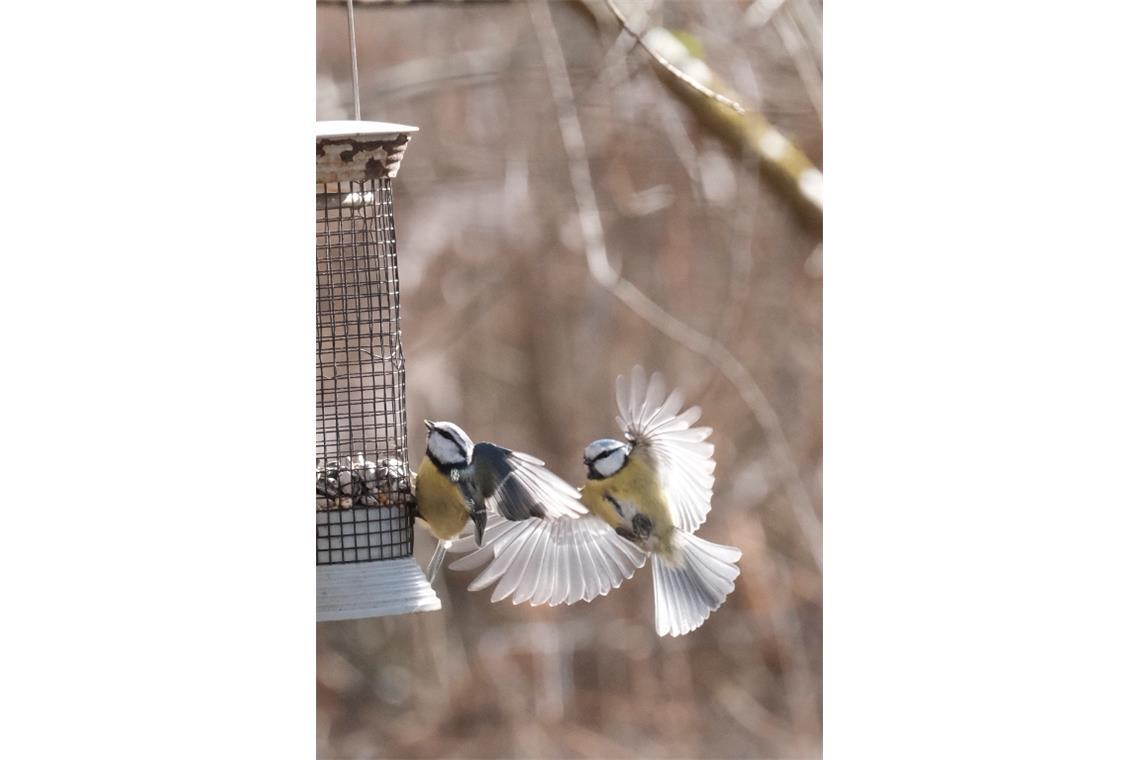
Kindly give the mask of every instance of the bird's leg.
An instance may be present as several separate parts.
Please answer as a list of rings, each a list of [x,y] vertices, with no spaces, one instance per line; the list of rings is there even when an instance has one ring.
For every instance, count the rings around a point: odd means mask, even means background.
[[[644,541],[652,534],[652,522],[649,517],[637,511],[633,505],[624,505],[607,491],[602,497],[612,505],[618,517],[623,523],[615,528],[618,535],[627,540],[644,548]]]
[[[429,585],[433,585],[436,576],[452,543],[449,539],[438,542],[435,550],[428,564],[426,573]]]
[[[477,504],[469,498],[467,501],[467,508],[469,516],[474,526],[476,546],[482,546],[485,529],[487,521],[487,513],[485,505],[481,503]]]

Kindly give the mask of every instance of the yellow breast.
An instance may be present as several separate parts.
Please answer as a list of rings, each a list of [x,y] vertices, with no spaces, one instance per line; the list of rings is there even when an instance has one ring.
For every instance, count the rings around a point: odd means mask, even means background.
[[[457,485],[438,469],[429,457],[425,456],[418,470],[416,484],[416,496],[418,510],[427,524],[432,535],[441,540],[449,540],[455,538],[465,526],[469,518],[466,503]]]
[[[615,528],[624,522],[613,507],[605,498],[606,493],[624,504],[630,504],[653,521],[653,534],[663,539],[672,534],[673,526],[672,517],[650,462],[635,450],[626,465],[612,477],[598,480],[588,480],[582,489],[582,502],[593,512]]]

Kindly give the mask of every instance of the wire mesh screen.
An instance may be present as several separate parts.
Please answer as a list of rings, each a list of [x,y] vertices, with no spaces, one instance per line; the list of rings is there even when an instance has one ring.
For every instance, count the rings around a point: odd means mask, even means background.
[[[405,373],[399,326],[399,294],[391,179],[318,183],[316,196],[317,332],[316,363],[317,385],[316,434],[317,565],[406,557],[412,553],[412,514],[406,436]]]

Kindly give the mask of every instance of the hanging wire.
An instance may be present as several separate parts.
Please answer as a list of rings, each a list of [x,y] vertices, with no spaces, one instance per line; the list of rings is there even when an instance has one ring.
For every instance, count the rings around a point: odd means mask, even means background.
[[[361,120],[360,98],[359,89],[356,36],[355,33],[353,0],[347,0],[347,10],[351,58],[353,99],[354,107],[354,119],[358,121]]]

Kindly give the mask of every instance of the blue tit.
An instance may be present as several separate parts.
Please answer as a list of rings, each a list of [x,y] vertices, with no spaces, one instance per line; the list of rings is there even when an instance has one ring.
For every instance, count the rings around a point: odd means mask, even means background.
[[[562,519],[513,523],[497,520],[489,524],[484,547],[464,546],[470,553],[450,566],[462,570],[487,565],[468,587],[476,591],[497,582],[491,601],[512,597],[514,603],[559,605],[591,600],[619,585],[650,559],[653,572],[656,632],[661,636],[686,634],[699,627],[733,590],[742,553],[736,548],[710,542],[693,535],[710,512],[715,463],[713,445],[707,441],[712,429],[691,427],[701,414],[698,406],[681,412],[683,401],[678,390],[666,397],[664,379],[658,372],[647,382],[643,368],[635,367],[630,381],[617,377],[618,422],[625,440],[604,439],[590,443],[583,454],[588,476],[580,497],[590,513],[576,520]]]
[[[428,431],[426,453],[417,473],[415,489],[418,516],[439,542],[426,571],[431,583],[452,543],[471,522],[474,529],[472,538],[475,547],[482,545],[488,516],[508,522],[559,518],[572,519],[586,512],[579,500],[578,491],[546,469],[543,462],[526,454],[485,442],[474,444],[460,427],[450,422],[425,421]]]

